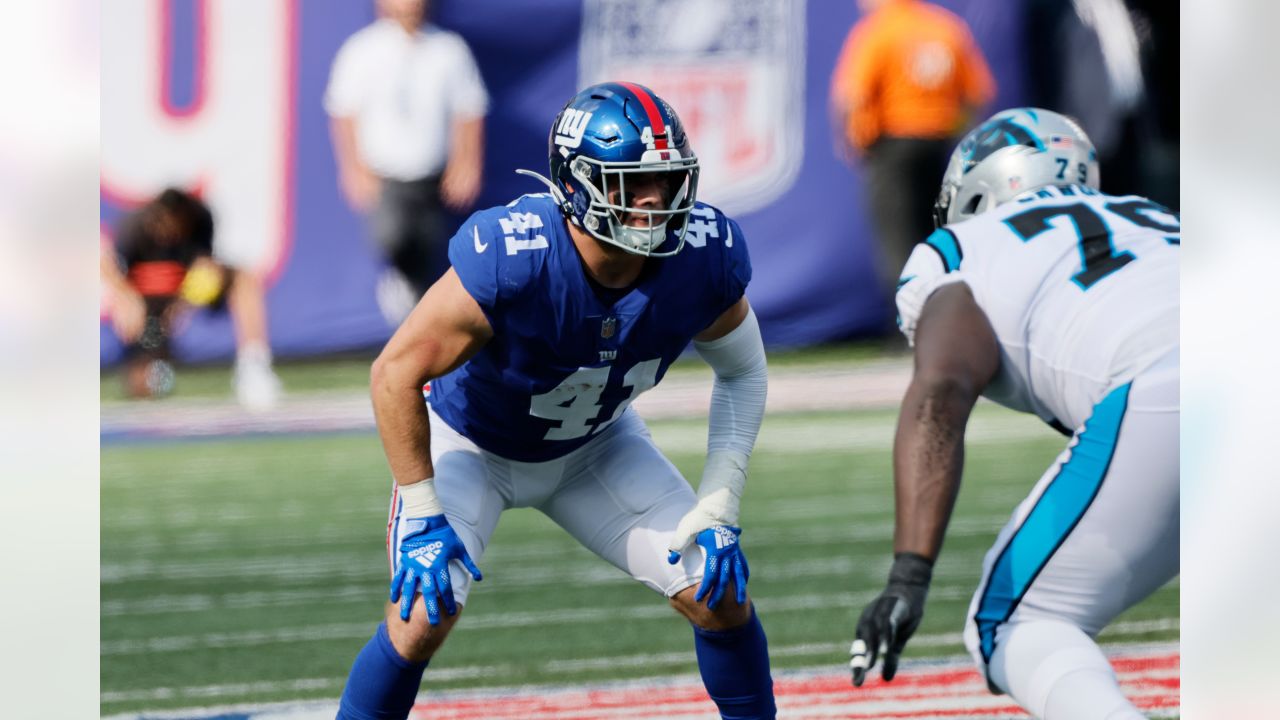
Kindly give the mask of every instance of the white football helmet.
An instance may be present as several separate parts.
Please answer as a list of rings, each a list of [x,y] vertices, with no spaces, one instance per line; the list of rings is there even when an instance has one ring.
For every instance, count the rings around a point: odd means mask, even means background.
[[[999,112],[964,136],[951,155],[934,210],[935,227],[958,222],[991,209],[1030,190],[1051,185],[1085,185],[1095,189],[1099,187],[1100,174],[1094,147],[1082,128],[1073,120],[1056,112],[1035,108],[1017,108]]]

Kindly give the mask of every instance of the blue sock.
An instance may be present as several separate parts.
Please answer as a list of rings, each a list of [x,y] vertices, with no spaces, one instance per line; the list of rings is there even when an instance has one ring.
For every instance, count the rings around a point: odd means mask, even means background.
[[[766,638],[753,606],[750,619],[745,625],[725,631],[713,631],[694,626],[695,646],[699,668],[705,687],[725,720],[772,720],[776,715]]]
[[[390,641],[385,621],[378,626],[377,631],[356,657],[343,693],[336,720],[404,720],[412,708],[427,662],[414,663],[402,658]]]

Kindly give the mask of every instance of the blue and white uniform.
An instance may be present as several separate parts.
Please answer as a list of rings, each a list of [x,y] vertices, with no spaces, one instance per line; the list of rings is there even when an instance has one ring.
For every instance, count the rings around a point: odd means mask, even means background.
[[[590,549],[667,597],[701,579],[703,554],[692,550],[674,567],[666,562],[666,544],[680,519],[697,501],[689,483],[658,450],[630,402],[656,384],[693,339],[743,296],[752,271],[741,228],[715,208],[699,203],[692,212],[684,249],[672,257],[650,260],[634,286],[612,304],[601,300],[589,281],[559,209],[550,195],[536,194],[472,215],[450,242],[450,259],[466,291],[480,304],[495,336],[465,364],[430,383],[431,447],[438,492],[448,520],[478,564],[503,509],[535,506]],[[400,530],[399,501],[393,496],[389,543],[393,567]],[[452,573],[456,601],[465,603],[471,578],[457,566]]]
[[[1035,414],[1073,438],[1015,513],[984,560],[983,579],[972,602],[965,634],[967,647],[997,686],[1008,689],[1006,671],[1017,661],[1000,658],[1013,625],[1031,620],[1057,622],[1093,637],[1114,617],[1177,575],[1179,562],[1179,281],[1180,225],[1177,215],[1139,196],[1111,197],[1081,185],[1039,188],[963,222],[941,228],[916,248],[903,271],[897,297],[901,328],[911,341],[923,306],[935,289],[952,282],[965,282],[990,322],[1000,346],[1000,370],[983,395],[1010,408]]]
[[[731,626],[704,627],[682,597],[675,605],[691,619],[695,654],[708,695],[726,718],[772,720],[776,715],[765,630],[746,596],[747,571],[736,520],[748,462],[764,411],[767,374],[758,323],[742,299],[752,271],[741,230],[718,210],[695,201],[701,167],[675,110],[648,88],[622,80],[584,87],[557,113],[548,136],[548,177],[522,169],[550,190],[472,215],[449,244],[452,271],[486,317],[493,333],[466,362],[427,387],[432,478],[393,489],[388,535],[392,579],[387,620],[358,654],[343,694],[339,718],[406,718],[412,709],[440,619],[467,603],[471,582],[504,509],[535,507],[595,554],[669,599],[702,580],[697,591],[684,593]],[[708,425],[708,452],[697,494],[657,447],[630,402],[657,383],[690,342],[715,373]],[[641,273],[624,289],[596,285],[584,266],[575,239],[616,247],[639,258]],[[745,318],[713,340],[694,341],[731,310],[746,309]],[[525,579],[571,592],[587,578],[568,572]],[[427,622],[414,622],[411,609],[420,591]],[[716,606],[730,589],[737,606],[727,614]],[[431,329],[417,325],[419,334],[400,338],[425,343]],[[409,633],[407,650],[388,628]]]
[[[559,458],[586,443],[619,418],[637,395],[654,386],[694,337],[743,296],[752,269],[738,225],[710,206],[699,203],[692,213],[685,251],[661,261],[651,261],[631,291],[611,304],[603,302],[591,287],[560,211],[549,195],[527,195],[506,206],[480,212],[471,217],[450,243],[449,257],[463,285],[484,311],[495,338],[459,369],[432,382],[430,405],[448,424],[489,452],[513,460],[536,462]]]

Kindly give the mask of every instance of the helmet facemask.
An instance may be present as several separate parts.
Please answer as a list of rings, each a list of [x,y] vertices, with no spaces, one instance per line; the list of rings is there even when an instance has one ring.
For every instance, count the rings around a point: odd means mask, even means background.
[[[937,198],[933,207],[932,218],[935,229],[941,228],[950,222],[950,210],[951,206],[955,201],[958,190],[958,186],[954,183],[950,182],[944,180],[942,188]]]
[[[570,169],[578,187],[589,196],[589,205],[582,217],[582,227],[594,237],[635,254],[656,257],[667,257],[680,251],[684,243],[689,214],[694,206],[699,169],[696,157],[628,162],[605,162],[580,155],[571,162]],[[660,208],[641,208],[629,204],[634,195],[627,188],[629,176],[634,188],[638,175],[658,175],[667,181]],[[676,247],[668,251],[657,252],[672,232],[675,236]],[[664,156],[678,155],[678,150],[659,150]],[[645,219],[643,224],[627,223],[637,217]]]

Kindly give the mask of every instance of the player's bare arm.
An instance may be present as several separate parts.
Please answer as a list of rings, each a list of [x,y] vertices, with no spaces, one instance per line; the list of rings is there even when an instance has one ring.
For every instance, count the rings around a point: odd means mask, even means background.
[[[965,283],[952,283],[937,290],[925,305],[917,328],[914,371],[902,407],[894,443],[894,467],[896,508],[894,553],[916,553],[931,562],[937,557],[960,484],[965,426],[976,401],[999,368],[999,350],[993,329]]]
[[[390,588],[390,602],[399,602],[399,620],[409,622],[416,595],[420,590],[430,626],[439,625],[441,605],[449,617],[457,614],[449,570],[450,562],[458,559],[477,581],[482,576],[447,520],[434,486],[435,479],[430,454],[430,418],[422,398],[421,385],[460,366],[492,337],[492,330],[477,303],[464,289],[455,271],[451,269],[430,289],[388,343],[371,370],[371,392],[377,425],[387,459],[402,499],[403,535],[400,544],[400,558]],[[396,649],[413,650],[425,641],[422,633],[405,633],[390,624],[393,612],[387,614]]]
[[[371,393],[378,429],[392,474],[399,484],[413,483],[433,475],[429,449],[429,430],[427,410],[422,400],[422,384],[456,368],[477,352],[492,336],[492,330],[479,306],[463,287],[452,268],[434,284],[389,341],[371,368]]]
[[[862,611],[851,652],[852,680],[859,687],[879,657],[883,657],[882,676],[885,681],[893,680],[901,652],[921,621],[931,575],[959,489],[963,464],[964,428],[977,399],[999,368],[999,349],[993,329],[965,282],[956,282],[936,290],[923,307],[915,336],[915,368],[900,413],[894,448],[894,468],[896,503],[895,557],[886,589]]]

